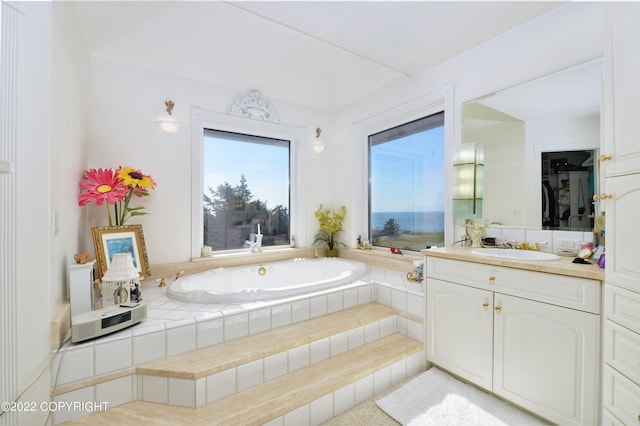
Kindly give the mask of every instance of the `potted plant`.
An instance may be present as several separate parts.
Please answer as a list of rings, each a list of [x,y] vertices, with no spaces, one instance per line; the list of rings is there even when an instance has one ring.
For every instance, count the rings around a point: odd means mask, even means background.
[[[337,212],[333,212],[328,209],[323,209],[321,204],[314,214],[319,222],[320,228],[314,236],[313,245],[314,247],[323,248],[327,248],[325,253],[327,257],[337,257],[338,247],[347,247],[346,244],[338,239],[337,234],[342,231],[343,221],[346,215],[346,208],[343,204]]]

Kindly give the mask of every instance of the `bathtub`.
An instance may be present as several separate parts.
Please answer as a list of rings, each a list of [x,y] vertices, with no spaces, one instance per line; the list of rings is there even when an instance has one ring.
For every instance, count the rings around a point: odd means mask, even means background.
[[[176,300],[193,303],[239,303],[274,299],[305,294],[336,287],[357,280],[363,276],[367,269],[365,264],[361,262],[337,258],[321,258],[315,259],[297,258],[290,260],[253,265],[214,269],[199,273],[178,278],[167,288],[167,295]]]

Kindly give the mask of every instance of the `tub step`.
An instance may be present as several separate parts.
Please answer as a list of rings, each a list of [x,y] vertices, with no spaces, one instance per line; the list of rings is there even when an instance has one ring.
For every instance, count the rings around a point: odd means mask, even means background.
[[[370,327],[361,330],[366,342],[393,332],[394,328],[393,319],[396,313],[395,309],[376,303],[369,303],[291,325],[240,338],[191,352],[168,357],[137,366],[137,374],[196,380],[245,364],[334,336],[349,332],[360,327]]]
[[[273,420],[275,424],[296,425],[319,424],[346,410],[422,369],[423,344],[405,336],[395,333],[335,356],[242,391],[215,402],[196,409],[139,401],[132,402],[72,421],[68,424],[85,425],[143,424],[148,425],[261,425]]]
[[[197,408],[248,388],[270,380],[394,333],[396,310],[377,303],[370,303],[291,325],[248,336],[191,352],[177,355],[138,366],[136,370],[138,377],[138,400],[163,403],[192,408]]]

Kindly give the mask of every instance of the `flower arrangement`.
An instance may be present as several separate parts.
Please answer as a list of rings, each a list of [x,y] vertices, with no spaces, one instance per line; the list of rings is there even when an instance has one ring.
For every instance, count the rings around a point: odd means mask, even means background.
[[[344,205],[340,207],[339,211],[333,212],[328,209],[323,209],[321,204],[314,214],[319,222],[320,230],[315,234],[313,244],[315,247],[326,248],[330,250],[337,250],[339,246],[346,247],[346,244],[337,238],[337,234],[342,231],[343,222],[346,215],[346,208]]]
[[[131,207],[130,202],[133,195],[140,197],[149,196],[149,190],[156,188],[156,183],[152,177],[127,166],[116,169],[89,169],[84,171],[83,179],[80,183],[79,205],[84,206],[95,200],[96,205],[101,206],[106,202],[109,226],[114,226],[114,221],[109,205],[114,205],[115,226],[123,225],[130,217],[135,216],[145,215],[144,207]]]

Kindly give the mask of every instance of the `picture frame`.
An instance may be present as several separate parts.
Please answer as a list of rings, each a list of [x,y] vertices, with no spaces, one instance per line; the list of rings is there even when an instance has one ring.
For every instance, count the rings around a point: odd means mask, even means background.
[[[93,242],[96,256],[98,273],[100,280],[108,269],[110,265],[113,255],[117,253],[131,253],[133,263],[141,277],[150,276],[150,271],[142,225],[124,225],[120,226],[108,226],[92,227]]]

